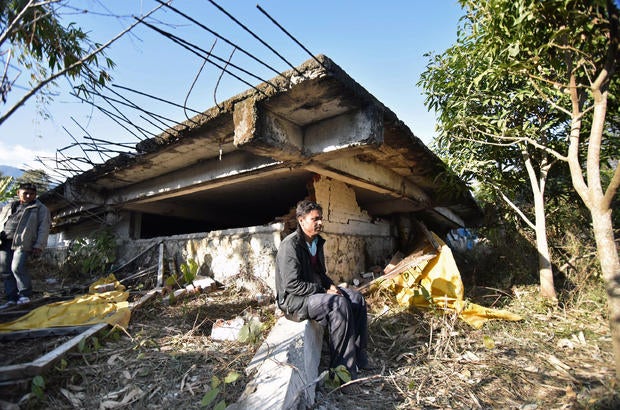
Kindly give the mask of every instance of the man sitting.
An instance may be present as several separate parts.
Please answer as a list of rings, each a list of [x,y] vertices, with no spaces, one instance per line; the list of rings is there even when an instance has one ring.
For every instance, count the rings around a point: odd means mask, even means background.
[[[330,370],[344,364],[353,379],[357,378],[358,371],[368,367],[368,360],[366,351],[367,341],[367,306],[361,293],[351,289],[337,287],[326,274],[325,259],[323,249],[325,241],[319,234],[323,226],[321,205],[309,200],[303,200],[296,207],[297,229],[283,240],[278,250],[276,260],[276,285],[278,305],[288,319],[295,321],[314,320],[329,330]]]

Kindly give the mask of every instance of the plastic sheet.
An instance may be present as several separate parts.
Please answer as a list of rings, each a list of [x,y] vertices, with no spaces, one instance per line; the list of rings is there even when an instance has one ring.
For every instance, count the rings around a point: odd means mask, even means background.
[[[71,300],[48,304],[37,308],[25,315],[14,321],[0,324],[0,332],[57,327],[86,325],[102,323],[119,326],[126,329],[129,323],[131,313],[127,300],[129,295],[124,286],[117,281],[113,274],[102,278],[91,285],[88,294],[78,296]],[[114,283],[114,290],[99,293],[95,291],[96,286]]]
[[[415,267],[410,268],[395,276],[380,282],[379,287],[388,290],[394,294],[397,301],[401,306],[410,307],[442,309],[448,311],[456,312],[461,319],[475,328],[480,328],[487,320],[494,319],[513,321],[522,320],[522,317],[508,311],[484,307],[464,300],[464,288],[460,274],[450,248],[434,234],[434,239],[441,245],[436,257]]]

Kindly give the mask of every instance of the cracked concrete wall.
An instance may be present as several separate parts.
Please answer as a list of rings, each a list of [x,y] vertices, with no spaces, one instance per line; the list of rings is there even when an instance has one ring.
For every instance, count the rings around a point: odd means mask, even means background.
[[[240,273],[248,273],[258,278],[271,288],[275,290],[275,259],[280,240],[283,224],[273,224],[271,225],[214,231],[207,233],[182,235],[145,239],[124,241],[118,248],[118,256],[120,261],[129,260],[135,255],[161,241],[165,243],[165,257],[168,261],[174,254],[178,265],[192,258],[201,266],[198,274],[211,277],[220,282],[225,283],[227,279]],[[166,275],[170,274],[167,261],[165,267]]]
[[[200,274],[212,277],[217,281],[224,282],[229,278],[241,273],[250,274],[258,278],[272,289],[275,289],[275,259],[284,227],[283,223],[184,235],[180,235],[133,240],[126,237],[120,240],[117,250],[117,266],[139,254],[144,250],[161,241],[165,244],[166,260],[175,255],[177,266],[189,259],[194,259],[200,266]],[[327,241],[325,249],[328,274],[337,282],[350,282],[375,265],[383,267],[391,257],[397,246],[397,240],[392,234],[393,228],[387,220],[375,220],[364,210],[359,207],[354,190],[346,183],[323,176],[317,175],[312,185],[316,199],[324,208],[325,229],[323,235]],[[117,224],[127,231],[127,224],[118,223],[124,218],[119,218]],[[165,262],[165,272],[169,274],[168,262]],[[84,228],[77,232],[84,234]]]
[[[217,281],[224,282],[229,278],[240,273],[249,273],[260,279],[272,289],[275,289],[275,259],[284,227],[283,223],[269,225],[216,231],[208,233],[183,235],[139,240],[128,240],[119,247],[119,260],[128,260],[148,247],[160,241],[164,241],[167,259],[174,253],[178,264],[193,258],[200,265],[200,274],[213,277]],[[313,184],[315,198],[324,208],[325,229],[323,235],[327,241],[325,249],[327,269],[331,278],[338,282],[350,282],[374,265],[384,266],[391,257],[397,245],[390,223],[384,220],[375,220],[365,211],[358,206],[354,190],[345,183],[319,175]]]
[[[391,234],[391,227],[388,221],[381,220],[373,221],[372,217],[358,205],[354,190],[343,182],[320,175],[313,183],[314,192],[316,201],[323,206],[324,231],[322,235],[326,240],[325,250],[327,270],[330,277],[337,282],[350,282],[372,266],[377,265],[383,267],[392,255],[396,247],[396,240]]]

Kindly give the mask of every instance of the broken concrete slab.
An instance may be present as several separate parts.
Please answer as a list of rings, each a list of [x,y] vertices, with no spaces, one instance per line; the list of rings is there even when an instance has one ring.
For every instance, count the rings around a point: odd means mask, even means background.
[[[248,385],[237,402],[229,406],[228,410],[255,409],[303,409],[313,406],[315,399],[315,384],[318,374],[324,329],[316,322],[312,321],[294,322],[283,317],[278,320],[246,369],[246,373],[251,374],[256,372],[253,379]]]
[[[215,340],[224,341],[224,340],[235,341],[238,339],[241,329],[245,323],[242,317],[236,317],[236,318],[229,320],[218,319],[213,325],[211,335],[211,339]]]

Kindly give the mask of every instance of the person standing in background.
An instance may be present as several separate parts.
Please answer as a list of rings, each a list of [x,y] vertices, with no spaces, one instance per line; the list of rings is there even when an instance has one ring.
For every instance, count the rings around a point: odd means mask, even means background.
[[[0,306],[0,310],[15,305],[20,305],[29,303],[32,296],[32,285],[31,278],[27,270],[26,263],[30,257],[40,255],[47,243],[51,222],[50,213],[47,207],[37,199],[37,193],[36,186],[31,183],[21,183],[18,188],[18,200],[5,205],[0,211],[0,274],[4,282],[5,292],[7,302]]]

